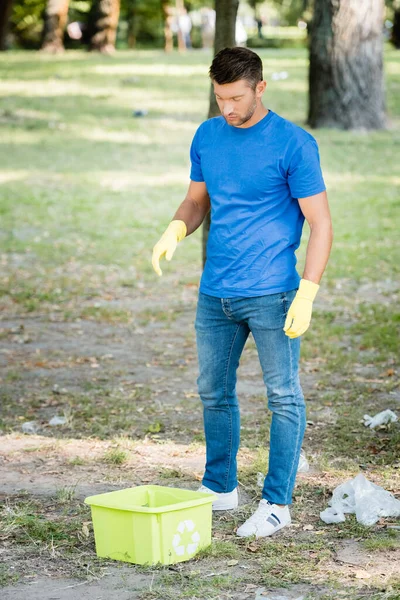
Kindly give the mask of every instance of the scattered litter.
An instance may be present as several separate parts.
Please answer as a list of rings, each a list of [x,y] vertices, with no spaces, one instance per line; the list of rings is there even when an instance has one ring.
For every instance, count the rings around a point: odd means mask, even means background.
[[[22,424],[21,428],[23,433],[30,434],[34,434],[38,432],[39,428],[39,424],[35,421],[29,421],[31,422],[26,422]]]
[[[283,80],[288,78],[289,76],[288,72],[284,71],[280,71],[282,72],[276,72],[272,73],[271,78],[271,80],[275,80],[273,81],[279,80]]]
[[[132,114],[132,116],[137,117],[142,117],[147,115],[148,114],[148,110],[144,109],[140,110],[134,110]]]
[[[58,384],[55,384],[52,389],[53,394],[62,395],[68,394],[68,390],[65,388],[60,388]]]
[[[257,474],[257,486],[261,488],[263,488],[264,484],[265,476],[263,473],[259,472]]]
[[[397,415],[391,410],[387,409],[377,414],[373,417],[367,414],[364,415],[363,420],[363,424],[371,428],[371,429],[376,427],[380,425],[386,424],[392,422],[396,422],[398,419]]]
[[[320,518],[326,523],[337,523],[345,521],[344,513],[355,513],[357,521],[362,524],[368,526],[374,525],[380,517],[395,517],[400,516],[400,501],[395,498],[393,494],[385,490],[370,481],[361,473],[351,480],[347,481],[335,488],[331,499],[328,503],[329,507],[320,513]]]
[[[127,86],[131,85],[135,85],[139,83],[140,81],[139,77],[129,77],[121,80],[122,85],[126,85]]]
[[[343,511],[334,507],[329,507],[320,513],[320,519],[327,524],[331,524],[340,523],[345,521],[345,517]]]
[[[309,464],[307,460],[306,456],[303,449],[301,449],[301,450],[297,472],[303,473],[309,471]]]
[[[64,417],[55,416],[50,419],[49,424],[50,426],[54,426],[63,425],[67,423],[67,419],[68,418]]]

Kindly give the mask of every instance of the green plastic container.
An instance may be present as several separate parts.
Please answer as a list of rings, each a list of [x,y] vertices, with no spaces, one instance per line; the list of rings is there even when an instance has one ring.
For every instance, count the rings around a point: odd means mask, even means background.
[[[190,560],[201,549],[211,545],[212,503],[214,495],[205,493],[154,485],[145,485],[88,497],[84,500],[91,508],[97,556],[138,564],[170,564]]]

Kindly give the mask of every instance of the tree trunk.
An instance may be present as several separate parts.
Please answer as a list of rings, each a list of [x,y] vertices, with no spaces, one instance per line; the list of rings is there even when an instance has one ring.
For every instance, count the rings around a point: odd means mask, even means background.
[[[127,16],[127,37],[128,49],[132,49],[136,47],[136,0],[131,0],[128,5]]]
[[[9,20],[11,13],[11,11],[13,0],[4,0],[0,5],[0,51],[3,51],[7,49],[7,39],[9,24]]]
[[[391,42],[394,46],[396,49],[400,49],[400,4],[399,7],[395,9],[394,14],[393,22],[393,26],[391,34]]]
[[[94,32],[91,37],[90,42],[90,50],[94,51],[98,51],[104,54],[112,54],[115,50],[116,35],[119,17],[120,7],[120,0],[96,0],[93,10],[93,20],[94,18],[93,28]]]
[[[173,14],[171,6],[168,4],[168,0],[162,0],[162,10],[164,18],[164,28],[165,44],[164,46],[165,52],[170,53],[173,49],[173,34],[172,30]]]
[[[384,0],[316,0],[310,35],[309,100],[308,124],[312,127],[334,127],[342,129],[380,129],[385,127],[384,87],[383,82],[383,30]]]
[[[64,43],[63,41],[65,28],[67,23],[69,0],[48,0],[45,13],[44,24],[42,48],[43,51],[51,53],[59,53],[64,51]]]
[[[221,50],[226,47],[231,47],[235,46],[235,32],[237,13],[239,0],[215,0],[216,20],[214,46],[214,56]],[[211,219],[211,210],[203,221],[202,242],[202,254],[203,268],[206,260],[206,249]],[[208,118],[214,117],[220,114],[218,106],[216,102],[212,84],[210,90],[210,97]]]

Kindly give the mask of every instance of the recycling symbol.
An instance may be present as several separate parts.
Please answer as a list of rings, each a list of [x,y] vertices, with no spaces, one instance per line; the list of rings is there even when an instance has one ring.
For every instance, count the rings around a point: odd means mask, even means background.
[[[194,554],[198,547],[200,539],[200,534],[196,531],[192,532],[195,528],[195,523],[191,520],[186,520],[180,522],[177,528],[177,533],[174,535],[172,543],[175,552],[178,556],[182,556],[186,553],[187,554]],[[190,537],[191,541],[186,547],[182,541],[182,537],[186,530],[189,534],[193,532]]]

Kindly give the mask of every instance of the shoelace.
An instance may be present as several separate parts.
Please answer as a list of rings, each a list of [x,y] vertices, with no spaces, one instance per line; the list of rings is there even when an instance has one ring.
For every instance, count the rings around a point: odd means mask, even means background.
[[[272,504],[271,504],[267,501],[261,503],[253,515],[249,518],[249,522],[257,524],[262,523],[272,514],[273,508]]]

